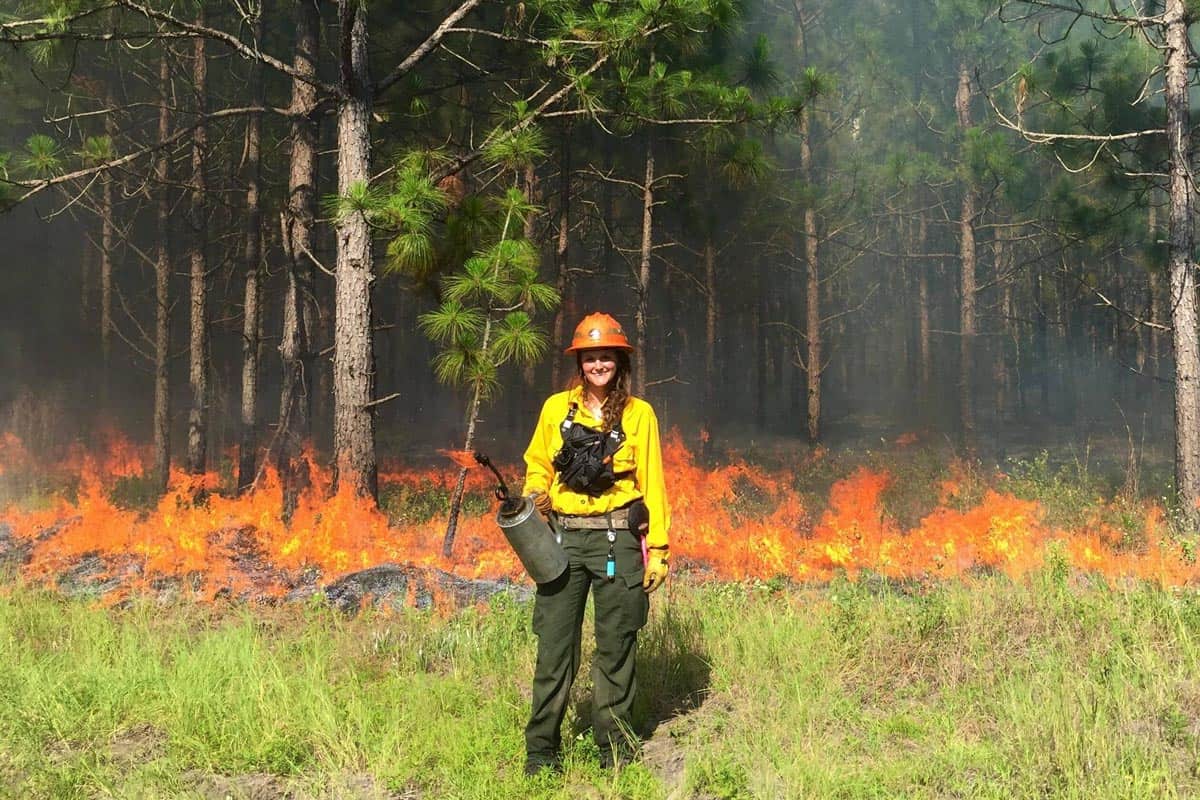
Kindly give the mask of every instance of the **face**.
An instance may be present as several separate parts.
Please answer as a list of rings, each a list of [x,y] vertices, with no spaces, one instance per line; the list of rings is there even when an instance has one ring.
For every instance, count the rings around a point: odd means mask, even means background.
[[[598,389],[606,389],[614,378],[617,368],[617,354],[615,350],[609,349],[596,349],[594,350],[585,350],[580,353],[580,365],[585,380],[589,386]]]

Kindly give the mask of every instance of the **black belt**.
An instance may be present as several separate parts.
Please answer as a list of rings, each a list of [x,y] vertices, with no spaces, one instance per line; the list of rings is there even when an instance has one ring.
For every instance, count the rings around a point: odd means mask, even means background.
[[[621,508],[611,512],[594,515],[566,515],[560,513],[556,515],[559,525],[566,528],[598,530],[628,530],[628,508]]]

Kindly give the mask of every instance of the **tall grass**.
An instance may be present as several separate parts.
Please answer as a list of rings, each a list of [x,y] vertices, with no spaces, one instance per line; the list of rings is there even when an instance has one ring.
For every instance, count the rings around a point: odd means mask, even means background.
[[[1097,584],[1051,566],[1036,579],[1018,584],[997,576],[941,586],[903,587],[868,579],[813,590],[770,583],[702,585],[676,580],[655,597],[651,623],[641,638],[638,724],[647,739],[644,760],[614,775],[600,770],[587,733],[588,674],[585,661],[566,728],[565,775],[524,778],[522,740],[534,648],[527,606],[506,600],[448,615],[416,610],[345,617],[321,605],[279,608],[136,604],[120,609],[100,608],[21,586],[0,597],[0,797],[202,797],[221,775],[229,796],[265,796],[261,781],[298,797],[547,798],[1012,798],[1193,797],[1200,793],[1200,672],[1197,667],[1200,597],[1189,591]]]

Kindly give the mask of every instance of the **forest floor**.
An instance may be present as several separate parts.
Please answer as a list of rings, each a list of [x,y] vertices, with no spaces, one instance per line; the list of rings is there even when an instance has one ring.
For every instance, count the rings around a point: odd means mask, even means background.
[[[640,760],[614,773],[600,768],[588,731],[590,642],[565,725],[564,772],[524,778],[522,734],[534,648],[527,603],[502,601],[453,613],[414,610],[369,611],[350,617],[316,604],[295,608],[141,603],[109,609],[10,584],[0,607],[0,798],[342,798],[349,800],[416,798],[833,798],[1188,797],[1200,793],[1200,673],[1197,669],[1200,599],[1196,593],[1137,585],[1119,586],[1050,571],[1022,582],[995,576],[904,591],[886,583],[838,581],[820,589],[758,583],[697,583],[684,576],[655,598],[651,622],[642,637],[637,725],[645,740]]]
[[[32,577],[22,566],[31,556],[55,557],[54,536],[96,513],[96,500],[60,507],[45,499],[54,487],[10,472],[10,497],[25,491],[44,542],[21,538],[22,514],[0,514],[0,764],[0,798],[388,799],[595,798],[733,800],[756,798],[1134,798],[1200,796],[1200,605],[1194,534],[1182,528],[1169,500],[1169,462],[1123,435],[1085,434],[1074,445],[1002,458],[954,459],[949,444],[891,430],[824,451],[772,438],[742,441],[747,461],[679,454],[680,545],[671,582],[653,598],[651,619],[640,640],[636,730],[643,742],[641,758],[615,773],[601,769],[590,734],[590,635],[564,729],[563,773],[522,776],[524,726],[535,650],[528,587],[499,581],[473,583],[451,573],[380,565],[281,600],[171,591],[101,595],[92,584]],[[401,483],[384,492],[382,526],[427,526],[444,512],[445,495]],[[138,511],[118,524],[181,526],[187,507],[143,499],[136,476],[110,487],[112,502]],[[952,578],[941,577],[920,542],[955,545],[964,560]],[[491,514],[482,484],[468,494],[469,515]],[[217,539],[246,540],[252,528],[223,523]],[[796,565],[820,571],[811,581],[774,567]],[[371,604],[390,582],[399,585],[394,602]],[[696,506],[702,493],[725,499]]]

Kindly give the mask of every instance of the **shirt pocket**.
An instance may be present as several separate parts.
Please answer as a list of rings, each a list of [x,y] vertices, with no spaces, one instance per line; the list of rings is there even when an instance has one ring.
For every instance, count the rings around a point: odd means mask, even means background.
[[[613,469],[615,474],[630,473],[636,470],[637,462],[636,446],[631,440],[627,439],[620,448],[613,456]]]

